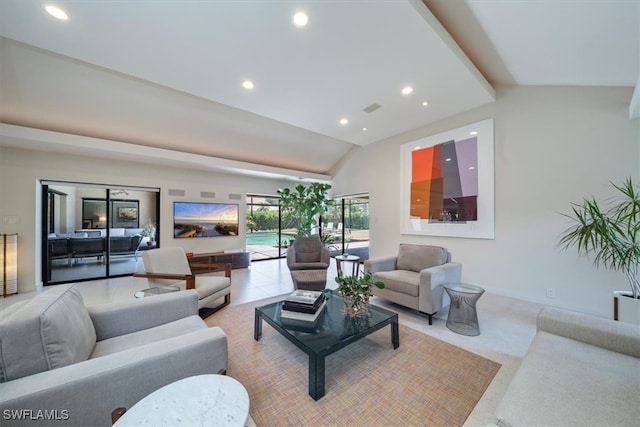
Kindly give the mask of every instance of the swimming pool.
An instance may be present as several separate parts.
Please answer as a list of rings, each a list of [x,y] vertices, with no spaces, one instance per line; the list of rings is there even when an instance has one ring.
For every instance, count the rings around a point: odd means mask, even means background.
[[[247,233],[246,237],[246,241],[247,245],[266,245],[277,246],[278,242],[278,232],[255,232],[253,233]],[[283,239],[287,238],[283,235]]]

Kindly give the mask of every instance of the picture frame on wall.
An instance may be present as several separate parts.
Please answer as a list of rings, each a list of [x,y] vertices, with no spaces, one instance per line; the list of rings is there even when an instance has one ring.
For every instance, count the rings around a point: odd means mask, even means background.
[[[495,238],[494,165],[494,132],[493,119],[488,119],[403,144],[400,148],[401,170],[401,233],[405,234],[468,238],[491,239]]]
[[[132,222],[138,220],[138,211],[137,207],[117,207],[117,222]]]
[[[111,200],[111,220],[114,228],[122,227],[123,228],[139,228],[139,200]]]

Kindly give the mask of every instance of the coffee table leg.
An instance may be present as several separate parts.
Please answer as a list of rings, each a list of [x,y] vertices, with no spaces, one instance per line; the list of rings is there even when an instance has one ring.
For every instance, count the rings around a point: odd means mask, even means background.
[[[256,307],[255,311],[254,322],[254,338],[257,342],[261,338],[262,332],[262,314]]]
[[[325,357],[317,355],[309,355],[309,394],[314,400],[318,400],[324,396],[325,392]]]
[[[394,350],[395,348],[396,350],[399,346],[399,330],[398,319],[396,318],[391,324],[391,338]]]

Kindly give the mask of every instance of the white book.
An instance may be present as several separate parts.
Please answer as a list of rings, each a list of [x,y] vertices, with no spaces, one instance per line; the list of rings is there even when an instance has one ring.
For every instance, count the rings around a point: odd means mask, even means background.
[[[321,297],[323,293],[319,291],[302,290],[298,289],[288,296],[285,301],[312,305],[316,300]]]
[[[320,315],[323,311],[326,305],[326,299],[314,314],[297,312],[293,311],[285,310],[281,310],[280,317],[284,319],[297,320],[309,322],[315,322]]]

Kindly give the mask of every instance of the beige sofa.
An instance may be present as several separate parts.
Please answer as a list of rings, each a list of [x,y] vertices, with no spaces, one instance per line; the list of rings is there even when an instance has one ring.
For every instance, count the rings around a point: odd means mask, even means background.
[[[496,411],[495,425],[503,427],[514,426],[611,426],[638,426],[640,422],[640,328],[634,325],[559,309],[544,307],[537,317],[537,333],[524,359]]]
[[[194,375],[218,373],[227,369],[227,341],[224,332],[218,327],[209,328],[198,315],[198,296],[195,290],[174,293],[85,308],[80,292],[72,285],[59,285],[38,295],[31,300],[15,304],[0,312],[0,413],[3,417],[2,425],[24,425],[111,426],[111,412],[118,407],[131,407],[142,398],[166,384]]]
[[[445,248],[437,246],[407,244],[403,243],[399,245],[398,255],[364,261],[364,270],[374,273],[376,277],[386,285],[383,289],[371,288],[374,295],[409,308],[420,311],[428,316],[429,325],[432,325],[432,316],[449,304],[450,300],[443,287],[445,283],[461,282],[462,264],[451,261],[451,253]]]

